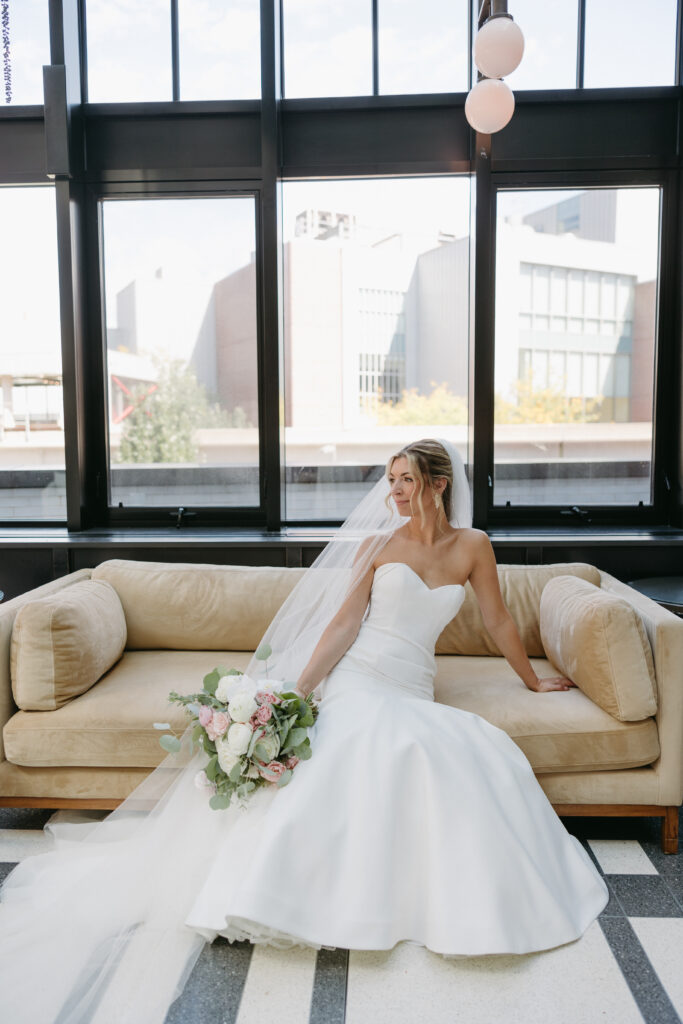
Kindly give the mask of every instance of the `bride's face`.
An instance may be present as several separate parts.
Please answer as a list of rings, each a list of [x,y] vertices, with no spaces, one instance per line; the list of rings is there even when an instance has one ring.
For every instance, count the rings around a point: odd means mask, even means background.
[[[387,479],[390,485],[390,492],[400,515],[407,516],[414,515],[411,500],[417,488],[417,483],[412,472],[406,456],[399,456],[393,462]]]

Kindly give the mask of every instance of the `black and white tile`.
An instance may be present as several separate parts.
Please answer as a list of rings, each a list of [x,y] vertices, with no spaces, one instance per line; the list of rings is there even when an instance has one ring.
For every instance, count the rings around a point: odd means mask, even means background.
[[[683,855],[664,855],[659,848],[659,825],[654,819],[565,819],[566,827],[580,839],[610,886],[610,902],[579,941],[553,950],[519,957],[501,956],[447,960],[413,943],[400,943],[392,950],[379,952],[295,949],[287,951],[220,940],[205,948],[185,989],[168,1014],[167,1024],[330,1024],[410,1024],[419,1019],[432,1024],[517,1024],[596,1024],[676,1024],[683,1021]],[[0,881],[17,861],[49,848],[50,840],[42,831],[50,812],[0,809]]]

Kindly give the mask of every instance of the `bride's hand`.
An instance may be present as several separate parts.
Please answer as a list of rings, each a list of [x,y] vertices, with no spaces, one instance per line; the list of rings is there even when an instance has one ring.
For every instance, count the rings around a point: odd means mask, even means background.
[[[546,692],[560,690],[567,690],[576,685],[573,681],[563,676],[557,676],[555,677],[539,678],[537,687],[535,688],[535,692]]]

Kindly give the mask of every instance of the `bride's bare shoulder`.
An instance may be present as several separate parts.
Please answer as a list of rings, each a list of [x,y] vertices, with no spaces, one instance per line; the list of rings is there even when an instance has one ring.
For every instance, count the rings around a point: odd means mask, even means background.
[[[484,566],[495,565],[495,556],[491,542],[486,532],[475,528],[462,528],[459,532],[458,542],[454,550],[460,552],[461,557],[464,556],[469,567],[469,575],[475,570]]]

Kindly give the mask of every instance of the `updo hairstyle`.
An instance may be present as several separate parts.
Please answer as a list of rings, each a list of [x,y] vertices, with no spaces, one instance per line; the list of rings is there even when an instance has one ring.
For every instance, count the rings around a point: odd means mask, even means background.
[[[417,500],[421,518],[424,523],[423,493],[426,487],[432,487],[435,479],[439,477],[446,477],[447,483],[442,495],[443,508],[447,521],[451,520],[453,484],[453,469],[449,454],[440,442],[434,439],[429,438],[419,440],[406,446],[391,456],[386,465],[387,478],[391,472],[394,461],[403,455],[407,460],[418,485]],[[387,506],[391,497],[387,497]]]

